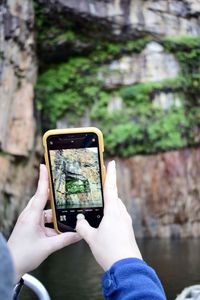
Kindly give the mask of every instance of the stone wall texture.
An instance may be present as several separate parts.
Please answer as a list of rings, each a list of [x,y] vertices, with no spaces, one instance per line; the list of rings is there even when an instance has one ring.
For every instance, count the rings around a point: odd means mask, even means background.
[[[34,22],[34,13],[33,6],[31,1],[14,1],[10,0],[1,2],[0,7],[0,170],[0,228],[7,234],[8,234],[19,212],[29,198],[33,191],[33,187],[37,173],[35,169],[35,130],[34,105],[33,103],[34,95],[33,91],[36,80],[37,68],[35,51],[34,30],[33,26]]]
[[[170,237],[174,238],[185,237],[200,237],[200,229],[199,225],[200,219],[200,173],[199,169],[200,159],[200,149],[185,149],[183,150],[166,152],[161,154],[146,156],[137,155],[133,157],[121,159],[117,160],[118,182],[120,198],[125,199],[128,208],[133,217],[133,222],[136,235],[141,237],[145,236],[152,237]]]
[[[32,194],[36,184],[38,160],[43,156],[41,148],[41,137],[36,138],[36,130],[54,128],[97,125],[104,133],[107,156],[115,157],[117,162],[119,193],[133,217],[136,235],[140,237],[200,237],[200,176],[199,172],[200,154],[200,125],[198,121],[200,117],[199,87],[200,77],[200,0],[110,0],[106,1],[66,0],[9,0],[0,2],[0,169],[0,228],[8,235],[18,213]]]
[[[200,196],[199,189],[199,126],[196,121],[199,108],[198,92],[195,86],[187,86],[187,82],[193,82],[200,70],[200,57],[197,53],[200,46],[200,1],[178,0],[159,1],[145,0],[135,0],[85,1],[39,0],[38,13],[43,26],[39,25],[39,32],[38,47],[44,54],[38,58],[44,69],[39,76],[38,86],[45,122],[50,115],[54,120],[53,125],[60,128],[72,126],[86,126],[95,125],[101,128],[104,134],[106,154],[116,157],[118,169],[118,181],[120,196],[127,205],[133,217],[136,235],[142,237],[200,237],[199,224]],[[66,79],[58,80],[59,90],[53,83],[53,77],[66,74]],[[57,107],[49,99],[52,94],[57,103]],[[71,114],[72,110],[78,119],[72,121]],[[55,62],[56,66],[48,67],[48,62]],[[166,39],[170,40],[171,46],[167,47]],[[196,48],[190,43],[196,39]],[[140,140],[144,146],[140,149]],[[109,150],[116,141],[116,146]],[[50,29],[45,31],[44,26]],[[54,113],[59,108],[57,115]]]
[[[146,33],[152,33],[160,35],[185,35],[189,34],[196,35],[200,34],[199,22],[200,4],[198,0],[183,0],[185,1],[177,0],[160,0],[156,1],[150,0],[119,0],[99,1],[75,0],[68,1],[60,0],[53,0],[50,2],[47,0],[42,0],[39,2],[46,4],[47,9],[63,13],[65,11],[81,17],[86,20],[96,19],[96,21],[100,23],[108,29],[108,33],[112,33],[116,35],[125,34],[140,35]]]

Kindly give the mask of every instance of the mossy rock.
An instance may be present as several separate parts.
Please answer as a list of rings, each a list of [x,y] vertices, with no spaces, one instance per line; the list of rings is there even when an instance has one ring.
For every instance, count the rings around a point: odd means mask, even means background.
[[[104,40],[96,40],[89,52],[68,57],[64,63],[43,65],[42,71],[39,76],[36,88],[36,103],[42,117],[42,125],[44,129],[56,127],[56,122],[65,116],[68,126],[75,126],[85,114],[89,114],[91,124],[100,128],[104,132],[106,154],[110,156],[114,155],[127,156],[139,153],[153,153],[187,146],[198,145],[200,141],[198,134],[200,127],[200,38],[186,36],[178,38],[170,37],[156,41],[163,45],[166,51],[174,54],[180,63],[181,68],[179,76],[175,79],[158,82],[151,82],[139,83],[125,87],[121,86],[112,90],[106,89],[97,75],[102,66],[126,54],[139,53],[143,50],[147,43],[156,39],[148,36],[123,42]],[[177,94],[181,102],[181,106],[172,105],[167,109],[154,105],[154,98],[162,92]],[[124,107],[109,112],[108,107],[114,96],[121,97]],[[69,40],[77,40],[77,34],[71,31],[72,26],[68,32],[60,32],[55,41],[65,37]]]

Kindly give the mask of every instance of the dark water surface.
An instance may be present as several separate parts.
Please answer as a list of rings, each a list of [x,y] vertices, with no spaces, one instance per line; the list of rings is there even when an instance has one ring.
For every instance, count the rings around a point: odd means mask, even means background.
[[[52,300],[99,300],[103,299],[101,292],[101,279],[102,271],[93,258],[87,245],[82,241],[75,245],[70,246],[52,255],[35,271],[32,274],[38,278],[46,287],[50,295]],[[200,240],[170,240],[165,239],[161,240],[140,240],[138,241],[143,257],[157,272],[162,282],[169,300],[173,300],[176,296],[184,287],[195,284],[200,283]],[[35,300],[37,298],[25,288],[21,296],[20,300]]]

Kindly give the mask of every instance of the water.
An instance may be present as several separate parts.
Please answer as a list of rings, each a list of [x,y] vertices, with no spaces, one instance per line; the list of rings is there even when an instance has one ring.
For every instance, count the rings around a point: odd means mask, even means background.
[[[35,271],[32,274],[42,281],[48,290],[52,300],[102,300],[101,287],[101,279],[102,271],[93,258],[87,245],[82,241],[75,245],[70,246],[52,255]],[[171,300],[175,299],[176,295],[185,287],[191,285],[200,283],[200,261],[199,257],[200,249],[200,240],[170,240],[165,239],[161,240],[142,240],[138,241],[142,253],[145,260],[157,271],[165,289],[167,295],[167,299]],[[25,288],[21,296],[20,300],[33,300],[38,299]]]

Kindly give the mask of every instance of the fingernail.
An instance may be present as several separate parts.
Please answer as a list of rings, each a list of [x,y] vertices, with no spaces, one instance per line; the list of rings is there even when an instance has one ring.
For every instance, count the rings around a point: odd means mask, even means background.
[[[44,164],[40,163],[40,170],[44,167],[42,166],[46,166]]]
[[[76,217],[78,221],[79,220],[85,219],[85,218],[84,214],[80,214],[82,213],[78,214]]]
[[[116,166],[115,160],[113,160],[109,163],[114,167]]]

